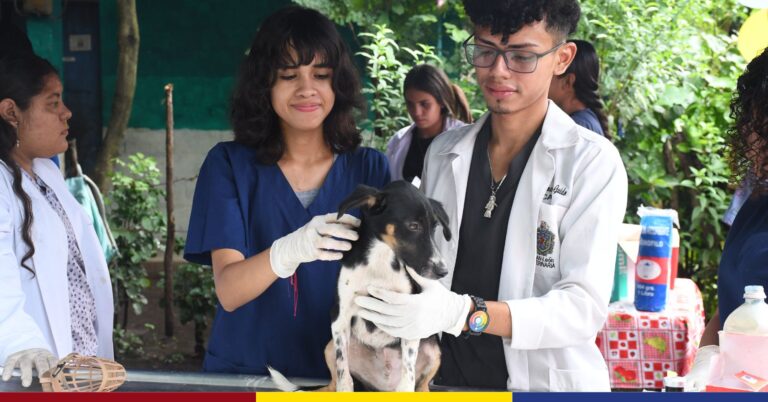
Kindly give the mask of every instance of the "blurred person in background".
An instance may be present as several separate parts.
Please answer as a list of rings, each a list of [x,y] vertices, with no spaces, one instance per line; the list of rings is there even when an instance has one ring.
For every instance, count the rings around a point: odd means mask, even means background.
[[[599,93],[599,81],[600,63],[595,49],[591,43],[583,40],[568,40],[577,46],[577,52],[572,62],[564,73],[553,78],[550,86],[549,97],[579,125],[606,137],[611,137],[608,127],[607,118],[603,111],[604,106]]]
[[[392,180],[403,179],[410,182],[417,177],[421,177],[425,155],[429,146],[436,137],[444,132],[472,122],[471,112],[464,93],[457,85],[453,84],[442,70],[429,64],[421,64],[412,68],[405,77],[403,88],[407,109],[413,123],[397,132],[389,141],[386,152],[389,161]]]

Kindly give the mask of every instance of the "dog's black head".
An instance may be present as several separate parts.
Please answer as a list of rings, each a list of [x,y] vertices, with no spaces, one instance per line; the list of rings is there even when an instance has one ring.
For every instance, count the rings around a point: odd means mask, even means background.
[[[452,238],[448,223],[448,217],[441,203],[428,198],[412,185],[404,181],[394,181],[380,190],[360,184],[356,189],[339,207],[339,217],[348,210],[359,207],[362,213],[361,240],[367,237],[375,237],[390,246],[399,260],[415,270],[423,277],[437,279],[448,274],[432,240],[432,234],[439,223],[442,227],[443,234],[447,241]]]

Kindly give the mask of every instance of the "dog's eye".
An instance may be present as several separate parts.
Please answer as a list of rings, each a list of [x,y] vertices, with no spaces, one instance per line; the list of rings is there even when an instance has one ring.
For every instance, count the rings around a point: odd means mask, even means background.
[[[413,231],[421,231],[422,225],[418,222],[413,221],[415,222],[409,222],[407,225],[408,230]]]

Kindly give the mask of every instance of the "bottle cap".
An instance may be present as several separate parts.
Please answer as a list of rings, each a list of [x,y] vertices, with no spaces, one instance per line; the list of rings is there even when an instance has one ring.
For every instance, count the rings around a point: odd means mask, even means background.
[[[668,376],[663,378],[663,383],[665,388],[675,388],[684,389],[686,381],[685,377],[677,376]]]
[[[745,289],[744,298],[757,299],[765,299],[766,297],[763,286],[755,285],[748,285],[743,289]]]

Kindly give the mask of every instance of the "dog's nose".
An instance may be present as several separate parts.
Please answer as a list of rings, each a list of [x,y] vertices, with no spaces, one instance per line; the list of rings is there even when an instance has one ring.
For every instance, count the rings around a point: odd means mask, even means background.
[[[430,259],[427,264],[428,271],[431,273],[433,278],[441,278],[447,274],[445,267],[445,265],[442,260],[438,259]]]

